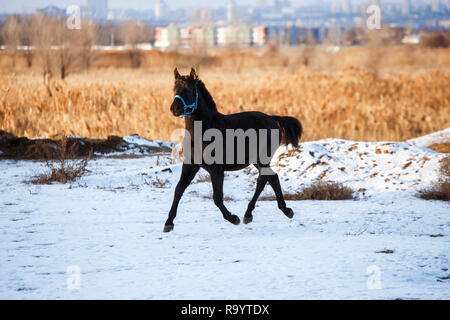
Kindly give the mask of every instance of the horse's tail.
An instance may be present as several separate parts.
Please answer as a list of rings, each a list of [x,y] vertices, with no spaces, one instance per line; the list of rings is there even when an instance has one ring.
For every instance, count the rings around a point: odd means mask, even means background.
[[[282,138],[281,143],[286,145],[291,144],[295,147],[297,147],[299,141],[302,134],[302,126],[299,120],[293,117],[285,116],[271,116],[272,119],[274,119],[282,130]]]

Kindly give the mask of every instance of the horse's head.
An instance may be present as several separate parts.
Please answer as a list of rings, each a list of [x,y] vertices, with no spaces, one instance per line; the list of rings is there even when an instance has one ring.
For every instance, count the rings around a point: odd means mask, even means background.
[[[198,90],[196,85],[198,80],[198,77],[193,67],[191,70],[190,75],[186,76],[181,76],[175,67],[174,74],[175,79],[174,84],[174,99],[171,105],[170,109],[174,116],[185,116],[189,117],[196,112],[198,105]]]

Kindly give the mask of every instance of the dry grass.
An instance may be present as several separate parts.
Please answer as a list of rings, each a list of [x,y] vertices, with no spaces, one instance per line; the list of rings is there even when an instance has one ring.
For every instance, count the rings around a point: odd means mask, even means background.
[[[319,181],[314,183],[310,186],[298,192],[294,193],[284,193],[284,200],[347,200],[354,199],[354,191],[350,188],[343,185],[344,184],[333,182]],[[265,196],[258,199],[264,201],[272,201],[276,200],[276,196]]]
[[[448,143],[443,143],[433,144],[427,147],[437,152],[444,153],[450,153],[450,142],[446,142]]]
[[[58,159],[54,161],[46,160],[47,172],[34,176],[29,182],[33,184],[50,184],[54,182],[65,183],[72,181],[84,175],[87,171],[86,167],[92,155],[92,150],[88,156],[81,159],[76,159],[75,151],[71,148],[67,147],[67,136],[61,136]]]
[[[170,188],[171,186],[171,185],[168,179],[163,180],[156,177],[156,180],[152,181],[151,184],[153,187],[158,188],[164,189],[165,188]]]
[[[234,198],[233,198],[229,196],[224,196],[223,199],[224,203],[225,202],[235,201]],[[202,199],[213,200],[213,194],[207,194],[209,195],[204,195],[203,194]]]
[[[440,175],[438,181],[431,187],[427,189],[420,191],[417,196],[423,199],[428,200],[435,200],[450,201],[450,158],[445,158],[441,164],[440,171]]]
[[[432,49],[366,48],[346,48],[333,55],[324,49],[315,48],[310,60],[305,65],[302,51],[290,51],[286,53],[257,55],[252,51],[228,53],[214,53],[209,60],[200,65],[200,75],[215,99],[220,111],[226,114],[248,110],[256,110],[271,114],[291,115],[301,120],[305,129],[304,140],[311,140],[331,137],[359,140],[403,140],[447,128],[450,115],[450,98],[449,49]],[[122,66],[116,54],[108,53],[97,61],[98,67],[91,72],[70,75],[65,81],[54,80],[43,82],[41,76],[22,70],[0,73],[0,128],[19,136],[50,136],[62,132],[89,137],[123,136],[136,133],[151,139],[171,140],[171,134],[175,128],[184,127],[184,122],[170,114],[169,107],[172,101],[173,69],[175,65],[185,67],[196,64],[195,56],[184,54],[152,52],[148,54],[141,70],[101,68],[111,61],[111,65]],[[383,49],[390,54],[374,54],[369,52]],[[374,68],[374,58],[377,63],[375,73],[367,71]],[[0,70],[4,64],[4,59],[0,59]]]
[[[207,172],[206,174],[200,175],[198,179],[194,182],[196,183],[200,183],[211,182],[211,178],[209,174]]]

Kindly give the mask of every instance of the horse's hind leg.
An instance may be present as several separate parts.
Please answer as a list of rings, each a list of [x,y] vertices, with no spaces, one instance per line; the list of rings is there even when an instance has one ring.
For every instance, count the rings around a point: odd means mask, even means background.
[[[286,205],[282,192],[279,179],[277,174],[273,174],[268,176],[268,180],[275,193],[278,205],[278,208],[289,218],[293,218],[294,214],[291,208],[287,208]]]
[[[224,174],[223,170],[211,170],[210,174],[213,187],[213,198],[215,205],[219,208],[223,215],[224,219],[236,225],[240,224],[240,220],[238,216],[231,214],[223,204],[223,186]]]
[[[198,171],[199,171],[200,167],[195,165],[189,164],[183,164],[180,179],[175,189],[173,202],[166,222],[164,228],[164,232],[169,232],[173,230],[174,226],[173,220],[175,219],[179,202],[185,190],[189,185],[195,176]]]
[[[254,210],[255,206],[257,200],[264,188],[268,180],[268,176],[264,175],[261,175],[261,172],[258,177],[257,182],[256,189],[253,197],[250,202],[249,201],[248,207],[244,216],[244,224],[247,224],[253,221],[252,211]]]

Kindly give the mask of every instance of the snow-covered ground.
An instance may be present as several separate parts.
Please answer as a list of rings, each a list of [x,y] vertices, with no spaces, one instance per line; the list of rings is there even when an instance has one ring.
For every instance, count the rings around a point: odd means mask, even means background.
[[[435,132],[431,134],[407,140],[408,143],[424,147],[428,147],[432,145],[433,144],[445,143],[449,143],[450,141],[450,127],[443,130]]]
[[[358,200],[334,201],[287,201],[296,214],[292,220],[287,219],[272,201],[258,201],[252,224],[235,226],[225,221],[211,199],[212,188],[203,170],[187,190],[180,204],[173,232],[165,235],[162,231],[172,199],[173,191],[180,174],[181,164],[173,164],[167,154],[130,158],[98,158],[89,163],[89,174],[72,183],[36,186],[23,182],[45,168],[43,162],[0,160],[0,299],[88,298],[201,299],[380,299],[450,299],[449,261],[450,206],[447,202],[427,201],[414,197],[418,189],[429,186],[436,178],[440,161],[446,155],[406,143],[367,143],[330,139],[303,143],[301,152],[284,148],[280,149],[274,160],[274,168],[279,174],[283,190],[293,192],[301,189],[318,179],[342,182],[357,191]],[[224,193],[229,199],[225,203],[231,212],[242,217],[255,188],[255,168],[226,174]],[[274,192],[267,185],[263,195],[270,195]],[[135,136],[132,142],[138,144],[142,142]]]

